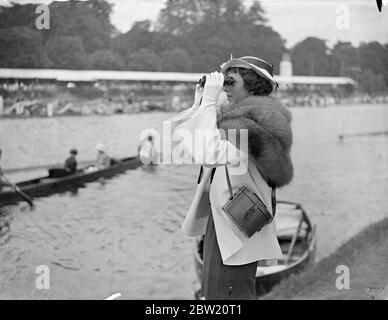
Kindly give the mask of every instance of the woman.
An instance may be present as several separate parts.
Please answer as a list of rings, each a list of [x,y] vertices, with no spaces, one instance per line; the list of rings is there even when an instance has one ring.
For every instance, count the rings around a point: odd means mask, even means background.
[[[213,168],[227,165],[234,192],[241,186],[246,186],[261,198],[268,210],[272,213],[271,199],[272,189],[284,186],[292,180],[293,169],[290,157],[290,148],[292,143],[291,114],[277,99],[269,96],[277,82],[273,78],[273,66],[263,60],[253,57],[243,57],[238,59],[232,59],[221,66],[221,73],[215,72],[207,76],[202,96],[198,86],[194,106],[168,121],[173,133],[172,140],[179,143],[172,153],[183,155],[184,159],[192,159],[194,163],[203,165],[195,196],[182,227],[183,231],[190,236],[197,236],[205,234],[203,256],[203,274],[202,289],[205,299],[255,299],[255,276],[258,262],[263,265],[273,262],[282,257],[274,223],[268,224],[249,238],[242,234],[221,208],[230,199],[225,170],[217,169],[212,179]],[[229,103],[221,107],[217,120],[216,107],[222,89],[226,94]],[[205,139],[200,140],[205,149],[200,152],[192,146],[198,146],[195,133],[206,132]],[[211,179],[210,193],[207,192]],[[194,141],[189,138],[190,134],[194,137]]]
[[[95,166],[98,170],[106,169],[106,168],[110,167],[111,163],[111,159],[107,153],[106,152],[105,146],[101,143],[99,143],[96,145],[97,155]]]

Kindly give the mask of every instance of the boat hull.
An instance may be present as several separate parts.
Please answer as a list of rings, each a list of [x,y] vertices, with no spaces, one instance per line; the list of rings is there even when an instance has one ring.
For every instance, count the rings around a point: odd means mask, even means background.
[[[142,165],[142,163],[139,157],[133,157],[129,158],[125,158],[105,169],[89,172],[85,172],[81,169],[75,174],[63,177],[55,178],[51,178],[48,176],[40,178],[19,183],[16,185],[25,193],[31,197],[41,197],[56,193],[62,192],[70,190],[75,190],[80,187],[89,182],[95,181],[101,178],[109,178],[126,171],[130,169],[134,169]],[[10,204],[18,202],[23,200],[15,191],[8,191],[0,193],[0,205]]]

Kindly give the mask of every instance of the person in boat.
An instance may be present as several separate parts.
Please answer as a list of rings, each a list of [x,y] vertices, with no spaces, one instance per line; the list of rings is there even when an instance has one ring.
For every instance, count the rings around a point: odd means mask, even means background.
[[[106,154],[106,149],[104,145],[101,143],[100,143],[96,145],[97,155],[96,164],[95,162],[95,167],[97,170],[101,170],[107,168],[111,165],[111,159],[107,153]]]
[[[139,144],[138,149],[138,155],[144,164],[148,164],[153,163],[154,151],[154,140],[152,135],[148,135],[147,137],[142,140]]]
[[[72,173],[72,174],[76,172],[77,168],[77,165],[76,156],[78,152],[76,152],[78,151],[74,148],[70,150],[70,156],[66,159],[64,167],[67,172]]]
[[[203,89],[197,85],[193,106],[165,122],[163,126],[171,129],[171,146],[174,154],[183,154],[185,162],[201,166],[197,190],[182,226],[183,232],[190,236],[198,237],[204,235],[202,293],[206,299],[256,299],[255,278],[258,265],[268,265],[276,263],[283,256],[276,234],[274,222],[267,224],[258,232],[249,237],[240,232],[221,208],[229,201],[229,190],[226,178],[226,171],[218,166],[228,167],[232,189],[236,190],[241,186],[247,186],[253,192],[260,196],[270,213],[274,214],[272,209],[273,189],[285,186],[293,179],[293,168],[290,153],[292,143],[291,112],[281,104],[280,100],[270,95],[277,84],[273,77],[273,65],[257,57],[242,57],[229,60],[221,65],[221,72],[214,72],[207,76]],[[195,140],[197,131],[202,131],[201,139],[212,143],[203,144],[203,152],[196,152],[197,146]],[[227,99],[225,104],[218,106],[222,90]],[[187,139],[187,135],[195,138]]]
[[[5,176],[2,170],[1,165],[1,161],[2,151],[0,148],[0,191],[7,188],[14,188],[14,186]]]

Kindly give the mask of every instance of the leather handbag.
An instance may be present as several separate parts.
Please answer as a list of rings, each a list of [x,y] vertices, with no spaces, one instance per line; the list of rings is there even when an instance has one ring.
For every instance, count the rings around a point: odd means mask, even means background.
[[[226,173],[226,177],[230,194],[230,199],[222,208],[224,212],[228,215],[245,236],[249,238],[262,229],[267,224],[271,223],[276,213],[276,197],[275,188],[272,187],[272,192],[271,196],[272,204],[272,208],[273,216],[269,211],[258,195],[254,193],[245,186],[241,187],[233,194],[228,171],[227,166],[225,166]]]

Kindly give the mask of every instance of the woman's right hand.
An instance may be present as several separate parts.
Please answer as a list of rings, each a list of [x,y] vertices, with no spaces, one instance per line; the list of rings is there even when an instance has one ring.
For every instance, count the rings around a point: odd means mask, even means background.
[[[193,106],[196,108],[200,106],[201,101],[203,94],[203,88],[198,84],[196,85],[195,94],[194,102]]]
[[[224,75],[218,72],[214,72],[209,75],[206,76],[206,82],[203,91],[203,100],[207,102],[209,102],[216,103],[221,92],[223,88],[224,79]]]

